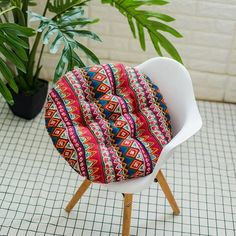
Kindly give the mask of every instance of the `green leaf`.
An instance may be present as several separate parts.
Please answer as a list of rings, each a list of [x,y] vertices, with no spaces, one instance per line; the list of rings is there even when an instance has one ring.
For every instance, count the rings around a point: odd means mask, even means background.
[[[18,57],[15,53],[10,50],[7,49],[4,45],[0,45],[0,53],[2,54],[11,62],[19,69],[23,72],[26,72],[26,69],[24,64],[23,63]]]
[[[170,43],[170,41],[161,34],[158,34],[157,37],[158,38],[161,45],[173,58],[181,63],[183,63],[181,58],[178,52],[174,46]]]
[[[34,35],[34,30],[30,28],[22,26],[12,23],[0,23],[0,55],[3,60],[1,60],[1,72],[5,78],[8,82],[10,87],[16,92],[22,87],[20,80],[20,84],[14,75],[14,80],[12,79],[11,72],[9,67],[4,66],[3,61],[7,60],[14,66],[15,66],[19,75],[26,72],[26,68],[25,64],[28,59],[28,52],[27,50],[29,46],[27,42],[29,37]],[[4,87],[2,84],[2,90],[4,93]],[[9,96],[6,93],[5,96]],[[16,86],[17,83],[18,89]]]
[[[79,7],[67,12],[60,17],[57,21],[58,23],[61,27],[74,26],[80,25],[82,23],[88,21],[88,23],[92,21],[92,22],[95,21],[88,18],[82,18],[83,14],[84,16],[84,11],[83,9]]]
[[[84,10],[80,7],[75,7],[67,11],[59,16],[48,19],[47,17],[43,17],[35,13],[31,12],[30,13],[34,21],[39,20],[41,21],[38,30],[43,33],[43,44],[50,44],[50,53],[56,53],[62,47],[62,53],[55,70],[54,77],[54,81],[58,80],[63,74],[67,70],[71,70],[75,66],[83,67],[85,65],[78,54],[76,52],[77,49],[80,49],[89,59],[95,63],[99,63],[97,56],[89,49],[80,43],[78,40],[79,37],[86,37],[97,41],[101,41],[99,37],[94,33],[88,30],[80,29],[86,25],[97,22],[97,20],[90,19],[84,17]]]
[[[41,21],[38,27],[37,31],[39,32],[43,32],[49,25],[49,21]]]
[[[30,22],[33,22],[41,20],[44,21],[49,21],[49,19],[39,14],[29,10],[28,12],[27,10],[27,12],[30,17]]]
[[[2,14],[5,18],[7,22],[8,17],[7,13],[11,11],[13,13],[14,21],[17,22],[18,25],[24,26],[26,25],[25,23],[25,19],[24,14],[21,9],[21,3],[19,2],[11,1],[11,6],[0,12],[0,17]]]
[[[5,35],[1,34],[1,30],[0,33],[0,42],[3,44],[4,43],[16,53],[17,52],[18,57],[22,59],[23,61],[27,61],[28,59],[28,57],[24,47],[22,47],[22,44],[18,44],[17,40],[16,39],[15,41],[16,37],[12,38],[13,37],[9,37],[9,35]]]
[[[2,59],[1,57],[0,60],[0,71],[4,78],[8,83],[11,88],[17,93],[18,93],[18,88],[16,83],[14,79],[14,77],[11,71],[6,64]]]
[[[13,97],[12,96],[9,90],[3,81],[0,79],[0,92],[7,102],[11,105],[15,104],[14,103]]]
[[[152,42],[155,49],[158,54],[158,55],[163,56],[163,55],[160,48],[158,40],[158,38],[155,34],[150,31],[149,30],[149,34]]]
[[[145,39],[143,27],[137,20],[136,23],[138,31],[140,44],[142,49],[145,50],[146,48],[145,43]]]
[[[162,31],[166,32],[178,38],[183,36],[176,30],[170,26],[159,21],[170,22],[175,20],[174,18],[168,15],[157,12],[147,10],[149,6],[164,5],[170,2],[163,0],[102,0],[101,2],[105,4],[109,3],[112,6],[116,7],[119,12],[124,15],[127,19],[134,38],[136,38],[136,30],[134,26],[136,25],[138,32],[140,45],[143,50],[145,50],[145,29],[146,29],[151,39],[153,45],[158,55],[162,56],[161,48],[166,51],[175,59],[182,62],[181,58],[175,47],[171,44],[169,40],[160,33]],[[138,9],[142,7],[142,10]]]
[[[85,67],[85,65],[78,55],[73,51],[72,54],[73,67],[77,66],[81,68],[84,67]]]
[[[7,14],[9,11],[13,11],[13,10],[18,8],[16,6],[12,6],[0,12],[0,16],[3,15]]]
[[[67,58],[66,57],[66,51],[64,48],[63,51],[56,67],[54,74],[54,82],[56,82],[63,74],[67,61],[67,59],[66,61],[63,57]]]
[[[174,18],[168,15],[159,13],[157,12],[149,11],[139,10],[137,14],[138,15],[145,15],[145,17],[154,18],[156,18],[166,22],[171,22],[175,20]]]
[[[3,35],[4,35],[6,39],[12,43],[16,44],[15,45],[15,47],[28,49],[29,47],[29,45],[23,40],[15,34],[14,35],[11,31],[7,31],[7,33],[4,32],[4,33],[0,31],[2,34]]]
[[[29,37],[34,35],[35,33],[34,29],[27,27],[21,26],[14,23],[1,23],[0,25],[0,29],[4,29],[4,30],[12,32],[16,34],[17,34],[17,36],[25,37]]]
[[[63,35],[59,33],[58,34],[52,43],[50,47],[50,53],[55,54],[58,50],[60,46],[63,42]]]
[[[76,66],[81,67],[85,67],[85,65],[78,55],[74,52],[73,48],[69,46],[68,46],[64,48],[61,56],[56,68],[54,76],[54,82],[55,82],[63,75],[65,71],[69,71],[73,69]]]
[[[135,2],[140,3],[142,5],[165,5],[169,3],[169,1],[163,0],[135,0]]]
[[[55,28],[49,26],[49,30],[44,34],[43,41],[44,44],[48,44],[50,39],[54,34],[55,33],[59,32],[58,31],[58,30],[59,29]]]
[[[183,36],[180,33],[173,28],[167,25],[160,22],[151,21],[152,25],[152,27],[157,29],[158,30],[164,31],[169,33],[173,35],[178,38],[180,38]]]
[[[134,38],[136,38],[136,33],[134,24],[131,16],[129,14],[127,17],[130,28],[132,32]]]
[[[18,87],[20,91],[25,91],[23,92],[28,91],[30,90],[30,87],[27,82],[25,78],[24,78],[20,75],[19,75],[15,77],[16,82],[18,85]]]
[[[64,27],[65,27],[69,26],[73,28],[73,27],[78,26],[82,27],[89,24],[93,24],[98,22],[100,20],[98,19],[94,19],[84,18],[80,18],[78,19],[74,19],[72,22],[72,20],[67,22],[63,21],[65,22],[62,22],[61,26]]]
[[[64,13],[69,10],[75,7],[82,6],[86,5],[86,1],[87,2],[90,0],[85,1],[77,0],[54,0],[52,4],[52,2],[49,2],[48,6],[48,10],[51,12],[56,13],[59,15]]]
[[[100,41],[102,41],[97,34],[94,33],[88,30],[67,30],[67,33],[73,33],[74,36],[83,37],[87,37],[94,40],[102,42]]]
[[[78,48],[82,50],[86,55],[87,56],[88,56],[90,60],[94,62],[95,64],[99,64],[100,63],[98,58],[97,57],[93,52],[83,45],[81,43],[77,42],[77,44]]]
[[[20,69],[20,70],[25,71],[25,67],[22,61],[26,61],[28,60],[28,56],[25,49],[28,49],[29,46],[27,42],[24,41],[24,38],[27,38],[33,35],[34,35],[34,30],[30,28],[20,26],[16,24],[8,23],[3,23],[1,24],[0,25],[0,36],[1,48],[0,53],[4,55],[7,58]]]

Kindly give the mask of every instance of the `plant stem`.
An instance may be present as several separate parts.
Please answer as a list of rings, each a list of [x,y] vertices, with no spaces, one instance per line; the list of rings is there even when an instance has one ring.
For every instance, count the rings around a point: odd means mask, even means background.
[[[33,76],[34,70],[35,58],[37,50],[42,34],[42,32],[37,32],[35,40],[31,51],[29,56],[28,69],[27,77],[31,86],[33,86],[34,82]],[[43,13],[43,16],[45,16],[48,8],[48,4],[50,0],[47,0]]]
[[[48,8],[48,3],[49,5],[50,0],[47,0],[43,13],[43,16],[45,16]]]
[[[37,68],[36,66],[37,69],[35,70],[38,70],[40,66],[42,55],[44,50],[45,44],[43,44],[41,48],[40,54],[38,59]]]
[[[28,27],[28,13],[27,15],[28,10],[29,0],[22,0],[22,5],[21,10],[24,16],[25,22],[25,27]],[[28,44],[30,44],[29,39],[29,37],[24,39],[28,46],[30,45]],[[26,48],[26,52],[27,54],[29,59],[29,47],[28,48],[27,50]]]
[[[23,1],[22,6],[22,11],[24,15],[25,21],[25,26],[28,26],[28,13],[27,15],[28,8],[29,0],[23,0],[22,3]]]
[[[42,33],[43,32],[38,32],[35,39],[31,52],[30,51],[28,66],[27,77],[29,81],[29,83],[32,87],[33,83],[33,76],[34,68],[35,58],[37,50],[38,44],[39,44]]]

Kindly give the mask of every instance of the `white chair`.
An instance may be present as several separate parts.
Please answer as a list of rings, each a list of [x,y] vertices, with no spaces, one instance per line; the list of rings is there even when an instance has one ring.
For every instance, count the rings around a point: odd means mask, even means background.
[[[183,65],[172,59],[159,57],[150,59],[136,67],[149,77],[160,89],[168,108],[171,119],[173,134],[173,138],[163,149],[153,172],[149,175],[141,178],[133,179],[121,182],[117,182],[104,185],[108,190],[123,193],[124,197],[123,227],[122,234],[124,236],[128,236],[130,231],[132,203],[133,194],[139,192],[149,187],[154,179],[158,181],[163,191],[173,210],[173,214],[179,214],[179,209],[167,183],[161,171],[162,166],[172,154],[175,148],[192,136],[201,128],[202,122],[195,99],[191,79],[189,73]],[[86,179],[85,179],[81,186],[68,204],[65,210],[69,213],[92,182]]]

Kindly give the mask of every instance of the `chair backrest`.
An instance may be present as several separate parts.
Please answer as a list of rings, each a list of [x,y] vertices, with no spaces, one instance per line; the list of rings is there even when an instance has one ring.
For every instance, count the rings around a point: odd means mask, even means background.
[[[154,83],[159,87],[162,94],[166,102],[171,118],[173,132],[174,137],[184,126],[188,120],[199,114],[196,103],[193,90],[191,79],[189,74],[185,67],[176,61],[172,59],[166,58],[158,58],[160,57],[150,59],[136,67],[149,77],[152,81]]]

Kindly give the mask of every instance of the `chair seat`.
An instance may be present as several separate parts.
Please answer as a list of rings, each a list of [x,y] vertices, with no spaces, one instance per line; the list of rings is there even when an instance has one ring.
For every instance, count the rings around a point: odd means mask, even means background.
[[[166,105],[158,87],[151,83],[150,79],[135,68],[129,67],[122,64],[103,64],[80,69],[76,68],[72,71],[67,73],[60,79],[49,93],[45,113],[46,126],[54,145],[60,153],[75,171],[81,175],[94,182],[106,183],[117,182],[128,179],[146,176],[151,174],[163,148],[172,139],[171,131],[170,119]]]

